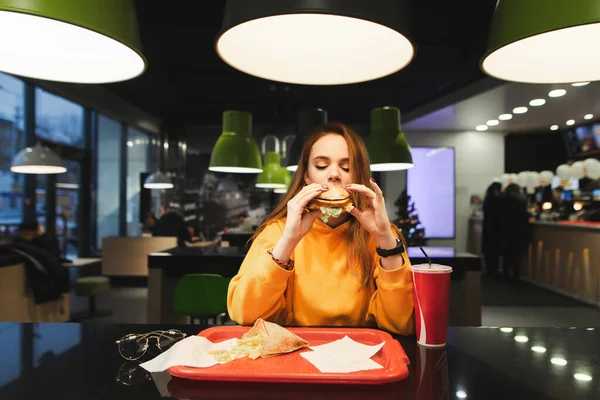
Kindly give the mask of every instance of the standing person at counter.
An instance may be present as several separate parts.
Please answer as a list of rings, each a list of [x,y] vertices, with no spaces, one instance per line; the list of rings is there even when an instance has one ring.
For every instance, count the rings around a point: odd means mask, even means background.
[[[228,296],[228,309],[230,317],[239,324],[248,325],[260,318],[284,325],[307,326],[376,326],[395,333],[408,335],[414,333],[413,287],[410,263],[402,236],[396,227],[390,223],[381,189],[371,178],[367,151],[360,137],[350,129],[342,124],[333,123],[314,130],[307,137],[293,182],[274,210],[259,227],[253,237],[253,243],[238,272],[229,285]],[[337,216],[327,216],[326,223],[321,220],[322,210],[307,211],[306,205],[331,186],[341,186],[351,193],[354,208]]]
[[[527,198],[523,195],[519,186],[513,183],[508,185],[504,192],[502,211],[502,242],[503,264],[503,272],[504,278],[508,281],[520,282],[520,266],[523,258],[526,253],[529,242],[529,222],[530,216],[528,210]]]
[[[482,244],[482,248],[487,274],[494,278],[498,276],[502,240],[502,194],[501,192],[502,186],[500,182],[494,182],[487,188],[483,204]]]

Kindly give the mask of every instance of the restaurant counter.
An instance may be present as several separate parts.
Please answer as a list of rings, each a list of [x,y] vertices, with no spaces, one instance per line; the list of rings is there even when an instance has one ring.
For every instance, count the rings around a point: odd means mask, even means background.
[[[166,398],[183,399],[309,399],[313,400],[394,399],[447,400],[457,398],[497,400],[516,399],[539,400],[600,399],[600,331],[583,328],[570,329],[548,328],[516,328],[511,332],[504,332],[497,328],[448,328],[448,346],[437,349],[427,349],[417,345],[414,337],[396,337],[410,360],[408,377],[401,381],[377,385],[201,382],[171,377],[167,372],[149,374],[138,365],[148,360],[159,354],[153,339],[147,354],[138,361],[126,361],[119,355],[115,341],[129,333],[143,333],[155,330],[179,329],[191,336],[207,327],[199,325],[127,325],[56,323],[0,323],[0,399],[21,400],[45,399],[146,400]]]
[[[523,279],[540,286],[593,305],[600,306],[600,223],[590,222],[574,222],[570,221],[548,222],[537,221],[531,224],[531,242],[529,246],[528,257],[522,268]]]
[[[173,302],[175,290],[180,277],[186,274],[195,273],[216,273],[228,278],[236,275],[246,254],[243,248],[237,247],[215,247],[180,247],[156,253],[151,253],[148,257],[149,276],[148,281],[148,299],[147,322],[152,323],[186,323],[188,318],[173,311]],[[479,257],[469,253],[456,252],[454,248],[438,247],[423,247],[433,262],[451,266],[453,270],[451,277],[450,326],[481,326],[481,278],[480,274],[481,264]],[[408,252],[412,265],[427,263],[420,249],[410,247]]]

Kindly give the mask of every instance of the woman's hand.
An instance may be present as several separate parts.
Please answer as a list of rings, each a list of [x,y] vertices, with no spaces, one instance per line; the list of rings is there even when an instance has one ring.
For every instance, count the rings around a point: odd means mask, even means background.
[[[362,193],[369,201],[369,207],[362,211],[355,207],[350,212],[368,232],[372,234],[376,242],[379,247],[388,249],[396,247],[396,242],[390,224],[382,191],[371,177],[371,185],[373,190],[361,184],[353,184],[343,185],[344,188],[350,192]]]
[[[317,210],[306,212],[305,209],[308,203],[320,194],[328,189],[327,185],[313,183],[306,186],[295,196],[287,202],[287,219],[283,234],[283,238],[296,244],[309,232],[317,217],[322,214],[321,210]]]

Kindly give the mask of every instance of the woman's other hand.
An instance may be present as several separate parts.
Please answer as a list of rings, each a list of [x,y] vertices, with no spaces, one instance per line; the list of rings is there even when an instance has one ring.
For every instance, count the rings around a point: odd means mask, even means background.
[[[368,232],[372,234],[378,245],[383,248],[391,248],[395,247],[395,240],[390,225],[390,221],[387,212],[385,202],[382,191],[371,177],[371,183],[372,189],[360,184],[350,184],[341,186],[349,191],[363,194],[369,201],[368,207],[364,210],[360,210],[355,207],[350,210],[350,212]]]

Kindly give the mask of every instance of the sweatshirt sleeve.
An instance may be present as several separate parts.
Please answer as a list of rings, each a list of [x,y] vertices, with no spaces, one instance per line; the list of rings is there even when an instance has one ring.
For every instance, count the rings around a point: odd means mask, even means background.
[[[394,270],[385,270],[381,267],[379,255],[375,257],[374,278],[376,289],[371,298],[367,318],[367,322],[376,324],[380,328],[397,334],[406,335],[411,335],[415,333],[413,288],[413,284],[410,261],[406,249],[402,255],[404,262],[403,266]]]
[[[227,303],[229,316],[232,320],[241,325],[251,325],[259,318],[272,321],[279,321],[285,319],[283,312],[286,307],[285,291],[287,287],[288,278],[293,274],[293,270],[288,271],[278,266],[266,251],[272,249],[282,235],[282,228],[275,222],[268,225],[253,242],[237,274],[231,281],[228,288],[228,296]]]

